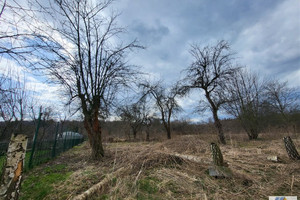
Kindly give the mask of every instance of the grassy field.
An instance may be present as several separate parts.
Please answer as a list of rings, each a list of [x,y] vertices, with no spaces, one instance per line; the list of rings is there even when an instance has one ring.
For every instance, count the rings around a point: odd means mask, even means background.
[[[93,161],[89,159],[90,149],[87,143],[76,147],[62,154],[57,158],[26,173],[21,192],[21,199],[71,199],[87,190],[94,185],[108,177],[110,181],[89,199],[192,199],[266,199],[270,196],[287,195],[300,197],[300,162],[289,160],[281,138],[263,137],[259,140],[250,141],[239,135],[229,135],[227,145],[221,146],[224,158],[232,172],[232,178],[216,179],[208,175],[208,170],[211,165],[211,156],[209,144],[216,139],[208,135],[186,135],[184,136],[177,136],[170,140],[159,142],[129,142],[109,143],[105,144],[106,156],[100,161]],[[184,159],[179,159],[173,154],[195,156],[200,162],[195,162]],[[278,155],[282,161],[277,163],[267,160],[267,156]],[[294,135],[293,139],[296,147],[300,147],[300,138]],[[112,174],[120,168],[122,172],[114,176],[108,174]]]

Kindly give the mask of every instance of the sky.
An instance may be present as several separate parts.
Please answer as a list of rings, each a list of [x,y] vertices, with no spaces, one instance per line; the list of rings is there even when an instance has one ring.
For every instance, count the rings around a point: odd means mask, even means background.
[[[196,43],[202,45],[214,45],[217,41],[224,40],[228,41],[231,46],[231,50],[235,53],[235,62],[262,76],[287,81],[290,86],[300,86],[300,1],[296,0],[215,0],[153,0],[149,1],[143,0],[122,0],[115,2],[117,9],[122,13],[119,19],[120,25],[127,27],[129,38],[136,38],[147,47],[145,51],[140,51],[130,57],[130,61],[140,66],[155,79],[161,79],[170,84],[180,79],[183,75],[182,71],[190,65],[193,60],[189,53],[190,46]],[[195,91],[190,96],[179,101],[185,112],[182,116],[193,121],[197,121],[209,118],[211,114],[206,112],[204,117],[192,112],[199,100],[201,91]]]
[[[132,0],[121,0],[115,3],[122,14],[119,20],[121,25],[127,27],[128,33],[132,38],[136,38],[148,48],[132,56],[132,61],[143,67],[143,69],[158,77],[163,77],[164,80],[170,81],[175,80],[180,76],[180,72],[184,69],[193,61],[189,53],[190,45],[196,43],[203,45],[213,45],[218,41],[224,39],[230,43],[232,51],[236,53],[236,62],[246,66],[252,70],[257,72],[287,80],[294,86],[300,85],[300,81],[298,77],[300,74],[300,1],[296,0],[263,0],[230,0],[224,1],[220,0],[204,1],[188,0],[184,1],[176,0],[154,0],[150,1]]]
[[[148,73],[151,79],[156,80],[161,79],[167,84],[172,84],[183,76],[182,71],[190,65],[193,61],[189,51],[191,45],[196,43],[202,45],[214,45],[217,41],[224,40],[228,41],[232,51],[236,53],[234,62],[262,75],[288,82],[290,86],[300,86],[300,0],[294,0],[183,0],[116,0],[110,9],[121,13],[118,19],[119,25],[125,27],[127,32],[122,39],[126,41],[136,39],[147,49],[136,51],[128,56],[129,63],[140,66],[141,71]],[[60,98],[57,94],[57,86],[50,86],[42,82],[38,78],[29,76],[29,85],[36,90],[41,99],[45,99],[52,104]],[[193,109],[199,100],[200,92],[195,91],[189,97],[178,100],[185,112],[179,117],[188,118],[193,121],[200,121],[210,117],[210,112],[202,116],[193,113]],[[16,64],[3,59],[0,61],[8,66]]]

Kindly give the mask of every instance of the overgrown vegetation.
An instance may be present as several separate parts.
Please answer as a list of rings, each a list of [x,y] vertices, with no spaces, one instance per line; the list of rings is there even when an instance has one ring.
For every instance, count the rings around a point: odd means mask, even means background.
[[[64,199],[74,197],[83,192],[104,179],[106,175],[123,167],[125,171],[112,179],[104,188],[89,198],[94,199],[206,199],[228,198],[233,199],[251,199],[255,198],[264,199],[272,195],[300,195],[300,167],[298,161],[293,161],[289,159],[280,135],[263,134],[260,140],[248,142],[245,135],[232,134],[226,145],[221,147],[225,161],[232,172],[232,178],[218,179],[209,176],[208,169],[211,165],[212,159],[210,151],[210,142],[216,140],[208,135],[195,135],[177,136],[171,140],[150,143],[132,142],[107,143],[105,147],[107,154],[102,161],[92,162],[85,155],[91,151],[87,143],[64,153],[58,158],[26,174],[24,185],[21,192],[22,199],[30,199],[29,195],[33,190],[34,186],[42,188],[32,193],[37,199],[40,195],[44,199]],[[171,155],[175,154],[186,155],[193,155],[202,161],[198,163],[183,159],[179,160]],[[277,163],[267,160],[270,155],[280,156],[281,162]],[[42,182],[49,186],[51,193],[46,193],[40,185]],[[294,137],[295,146],[299,147],[300,143],[299,137]],[[37,174],[41,174],[41,180],[37,180]]]

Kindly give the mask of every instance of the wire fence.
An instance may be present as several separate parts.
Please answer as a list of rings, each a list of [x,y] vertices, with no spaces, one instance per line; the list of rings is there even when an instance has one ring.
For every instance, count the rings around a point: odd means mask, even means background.
[[[25,159],[25,170],[27,170],[46,162],[54,158],[60,154],[83,142],[85,138],[80,134],[76,132],[68,131],[58,134],[58,131],[56,131],[54,139],[50,140],[41,140],[33,139],[33,141],[28,141],[26,154]],[[2,142],[0,145],[0,178],[2,175],[3,169],[5,165],[6,159],[6,155],[9,144],[9,142]],[[37,138],[37,133],[34,137]]]
[[[26,148],[30,150],[26,153],[25,161],[25,164],[26,168],[31,168],[42,163],[44,163],[54,158],[63,152],[64,152],[81,143],[84,141],[83,137],[76,137],[74,132],[70,132],[70,137],[68,138],[59,138],[55,140],[48,140],[40,141],[36,142],[34,152],[33,149],[33,142],[30,142]],[[26,163],[27,160],[27,165]]]

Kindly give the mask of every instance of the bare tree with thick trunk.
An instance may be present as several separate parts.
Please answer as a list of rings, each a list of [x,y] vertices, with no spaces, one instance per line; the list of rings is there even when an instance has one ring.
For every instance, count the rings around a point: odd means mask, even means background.
[[[136,73],[130,65],[126,64],[125,58],[129,50],[141,47],[134,41],[125,45],[120,39],[120,34],[125,30],[117,26],[116,21],[118,15],[111,14],[110,18],[107,11],[113,0],[102,1],[76,0],[52,0],[41,2],[36,0],[32,0],[30,5],[32,6],[30,10],[22,10],[27,14],[26,18],[29,32],[31,30],[37,38],[33,40],[28,41],[29,44],[34,44],[31,56],[35,57],[34,64],[34,69],[40,70],[51,78],[55,82],[61,85],[64,89],[66,94],[69,98],[68,104],[75,103],[79,104],[78,109],[82,111],[84,124],[92,150],[92,159],[100,159],[104,154],[101,135],[102,130],[100,120],[107,117],[113,102],[120,87],[129,85]]]
[[[204,91],[205,97],[209,105],[211,111],[213,115],[214,124],[218,131],[219,139],[221,143],[226,144],[223,130],[221,122],[218,115],[218,112],[222,104],[228,101],[225,97],[223,89],[226,84],[233,74],[235,70],[232,66],[231,62],[233,58],[233,54],[230,52],[230,48],[228,43],[224,41],[219,41],[216,45],[212,46],[208,46],[202,47],[196,44],[191,46],[190,54],[193,56],[194,60],[193,62],[186,70],[187,75],[185,79],[187,83],[186,87],[190,89],[201,89]]]

